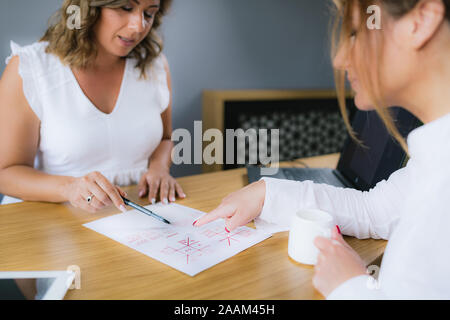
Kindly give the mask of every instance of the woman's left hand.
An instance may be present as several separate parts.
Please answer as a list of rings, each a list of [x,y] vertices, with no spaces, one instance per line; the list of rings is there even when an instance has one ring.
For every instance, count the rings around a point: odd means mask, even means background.
[[[317,237],[314,242],[315,245],[320,251],[315,269],[315,274],[313,278],[313,285],[323,296],[327,297],[333,290],[346,281],[354,277],[367,274],[365,264],[359,256],[345,241],[340,233],[334,227],[331,239],[321,237]]]
[[[181,187],[176,181],[170,174],[167,166],[155,164],[151,164],[148,171],[142,176],[138,185],[138,191],[139,197],[143,197],[147,195],[149,200],[152,204],[156,203],[156,198],[159,190],[159,197],[161,202],[165,204],[176,201],[176,194],[181,198],[185,198],[186,196]]]

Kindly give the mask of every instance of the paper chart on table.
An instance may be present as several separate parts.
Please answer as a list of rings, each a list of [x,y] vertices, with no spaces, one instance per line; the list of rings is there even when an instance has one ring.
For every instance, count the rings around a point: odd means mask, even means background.
[[[170,221],[170,225],[166,224],[135,210],[101,219],[83,225],[84,226],[108,237],[148,256],[187,274],[193,276],[270,237],[270,234],[247,227],[240,227],[230,233],[225,232],[225,222],[221,219],[200,227],[193,227],[192,223],[205,213],[197,210],[176,204],[163,205],[159,204],[145,207]]]

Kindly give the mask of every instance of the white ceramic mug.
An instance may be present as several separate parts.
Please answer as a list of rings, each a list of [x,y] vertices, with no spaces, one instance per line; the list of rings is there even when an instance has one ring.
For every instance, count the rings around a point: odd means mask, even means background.
[[[333,217],[328,213],[324,211],[315,209],[304,209],[297,212],[294,217],[290,229],[288,247],[288,254],[294,260],[303,264],[314,265],[316,264],[319,251],[314,244],[314,239],[319,236],[331,238],[331,232],[335,225]]]

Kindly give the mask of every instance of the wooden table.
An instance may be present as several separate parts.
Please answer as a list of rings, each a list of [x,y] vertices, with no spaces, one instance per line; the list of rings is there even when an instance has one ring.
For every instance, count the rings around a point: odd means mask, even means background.
[[[114,209],[108,209],[96,214],[86,213],[67,204],[56,204],[25,202],[0,207],[0,271],[64,270],[71,265],[78,265],[81,270],[81,289],[68,291],[66,299],[284,299],[320,299],[324,298],[312,286],[313,267],[299,264],[290,259],[287,254],[288,232],[279,233],[257,245],[193,277],[188,276],[142,254],[82,226],[82,224],[120,212]],[[177,203],[204,211],[210,211],[218,205],[223,197],[247,184],[247,175],[244,169],[231,170],[181,178],[179,180],[188,197]],[[346,239],[368,264],[382,255],[386,242],[381,240],[360,240],[353,238]],[[338,159],[337,154],[303,160],[311,167],[335,167]],[[148,204],[138,199],[136,187],[125,188],[131,200],[144,204]]]

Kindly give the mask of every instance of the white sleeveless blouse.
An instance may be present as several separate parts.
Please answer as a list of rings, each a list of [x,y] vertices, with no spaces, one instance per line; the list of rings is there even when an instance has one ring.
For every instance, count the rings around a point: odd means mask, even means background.
[[[112,114],[105,114],[95,107],[83,92],[70,68],[62,64],[59,58],[44,51],[48,42],[39,42],[23,47],[11,42],[12,55],[5,60],[7,64],[12,56],[20,56],[19,73],[22,78],[24,94],[30,106],[41,122],[39,147],[34,168],[50,174],[80,177],[97,170],[115,185],[124,185],[137,184],[141,176],[146,172],[149,158],[161,141],[163,133],[161,114],[169,105],[170,97],[163,57],[162,55],[155,59],[147,73],[147,79],[140,79],[140,70],[135,68],[136,60],[127,59],[119,95]],[[7,196],[3,199],[2,204],[21,201]]]

